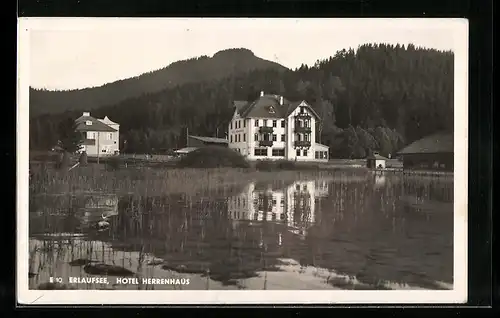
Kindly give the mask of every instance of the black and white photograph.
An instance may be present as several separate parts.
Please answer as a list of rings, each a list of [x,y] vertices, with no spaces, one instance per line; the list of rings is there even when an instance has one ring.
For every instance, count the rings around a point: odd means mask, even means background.
[[[17,266],[18,302],[36,304],[142,304],[297,303],[466,302],[467,292],[467,247],[468,25],[465,19],[379,19],[161,18],[20,18],[18,43]]]

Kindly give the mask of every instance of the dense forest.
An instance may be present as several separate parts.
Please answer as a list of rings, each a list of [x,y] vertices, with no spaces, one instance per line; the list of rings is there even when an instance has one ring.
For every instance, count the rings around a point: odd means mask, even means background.
[[[318,128],[318,141],[331,147],[331,156],[341,158],[362,158],[375,148],[384,155],[391,154],[410,142],[432,133],[453,130],[453,91],[454,83],[453,64],[453,53],[400,45],[366,44],[355,50],[342,50],[326,60],[319,60],[312,66],[302,66],[295,70],[282,70],[278,68],[256,69],[226,77],[181,84],[155,93],[145,93],[108,106],[85,109],[91,111],[93,116],[101,118],[108,116],[111,120],[120,123],[121,152],[141,153],[185,146],[186,128],[190,134],[223,137],[233,111],[232,100],[252,100],[258,97],[260,91],[284,95],[289,100],[306,99],[323,118]],[[51,115],[41,115],[30,119],[30,149],[47,149],[54,145],[58,138],[58,124],[66,118],[75,118],[81,115],[81,110]],[[35,100],[31,100],[30,107],[38,107]]]

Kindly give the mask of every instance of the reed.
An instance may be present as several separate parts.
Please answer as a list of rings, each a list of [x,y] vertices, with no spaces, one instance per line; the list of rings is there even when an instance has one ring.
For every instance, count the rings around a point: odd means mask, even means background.
[[[281,171],[279,174],[251,169],[222,168],[204,169],[190,168],[156,169],[148,167],[133,167],[116,170],[110,170],[98,165],[91,165],[87,167],[78,167],[70,171],[62,172],[50,167],[40,167],[34,170],[34,175],[31,184],[31,194],[99,192],[117,194],[163,195],[179,193],[196,196],[213,195],[214,191],[221,195],[227,195],[240,186],[243,186],[253,181],[261,182],[290,181],[306,178],[319,178],[340,175],[341,171],[322,171],[318,170],[302,171]],[[357,174],[363,176],[367,172],[362,172]],[[356,176],[352,172],[348,175]]]

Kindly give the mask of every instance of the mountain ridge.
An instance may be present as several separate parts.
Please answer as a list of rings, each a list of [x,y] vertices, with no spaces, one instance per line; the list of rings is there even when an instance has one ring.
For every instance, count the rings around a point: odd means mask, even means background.
[[[285,66],[256,56],[251,50],[244,48],[231,48],[216,52],[212,57],[204,55],[174,62],[162,68],[135,76],[115,81],[98,86],[77,89],[63,90],[47,90],[30,87],[30,117],[47,113],[58,113],[66,111],[93,109],[118,103],[126,99],[138,97],[144,94],[155,93],[165,89],[188,83],[217,80],[223,78],[243,74],[253,70],[271,69],[279,71],[289,70]]]

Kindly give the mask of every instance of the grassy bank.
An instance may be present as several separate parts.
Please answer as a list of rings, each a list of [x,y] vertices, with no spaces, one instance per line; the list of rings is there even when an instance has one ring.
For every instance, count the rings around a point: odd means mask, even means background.
[[[188,195],[212,195],[216,193],[222,195],[228,195],[252,181],[274,183],[279,185],[301,179],[332,178],[339,178],[347,180],[362,180],[368,174],[363,170],[348,172],[333,170],[282,171],[278,173],[251,169],[219,168],[209,169],[187,168],[179,168],[157,169],[149,167],[132,167],[113,170],[108,169],[103,165],[90,164],[86,167],[78,167],[70,171],[60,171],[48,166],[38,166],[33,169],[32,193],[61,193],[98,192],[122,194],[163,195],[178,193],[184,193]]]

